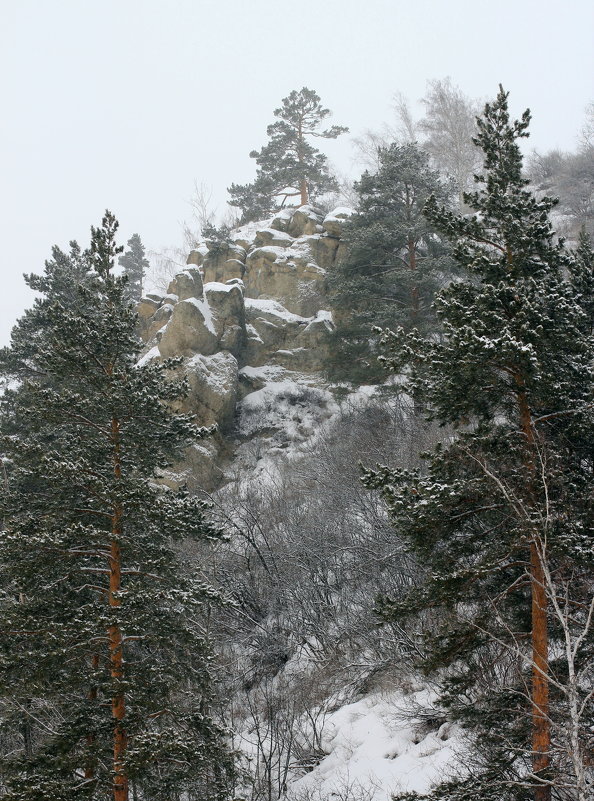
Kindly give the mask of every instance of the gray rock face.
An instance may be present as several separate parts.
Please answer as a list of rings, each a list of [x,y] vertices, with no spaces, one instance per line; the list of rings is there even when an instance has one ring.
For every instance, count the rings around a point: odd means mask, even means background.
[[[273,246],[290,247],[294,239],[287,233],[270,228],[257,231],[254,242],[254,246],[258,248],[270,245]]]
[[[325,270],[315,263],[308,248],[294,249],[284,249],[272,246],[256,248],[248,255],[245,276],[246,296],[254,298],[268,298],[279,299],[288,310],[298,315],[309,316],[315,313],[323,302]]]
[[[295,209],[286,209],[265,223],[245,225],[233,234],[233,241],[210,252],[204,243],[189,254],[187,268],[174,275],[165,297],[157,294],[144,298],[138,308],[141,330],[151,357],[184,357],[179,370],[188,380],[190,392],[177,408],[196,415],[199,425],[217,425],[219,430],[188,450],[182,463],[163,478],[171,485],[212,490],[220,484],[223,463],[235,446],[227,435],[241,420],[241,399],[269,389],[269,381],[310,386],[321,383],[333,321],[326,310],[325,277],[345,248],[340,239],[343,224],[351,212],[347,209],[336,209],[325,217],[310,205]]]
[[[164,327],[172,315],[174,306],[172,304],[166,303],[158,308],[153,316],[144,321],[144,334],[146,341],[152,340]]]
[[[233,282],[224,284],[218,283],[207,284],[205,288],[205,295],[207,303],[211,311],[214,328],[221,348],[228,350],[238,356],[245,338],[245,317],[242,285]]]
[[[334,263],[339,244],[339,240],[333,237],[327,235],[313,234],[315,235],[303,236],[294,241],[294,247],[306,247],[311,255],[311,260],[325,270],[331,269]]]
[[[353,211],[346,207],[338,207],[329,213],[324,219],[322,223],[323,229],[331,236],[338,238],[342,236],[344,224],[352,215]]]
[[[181,356],[190,356],[199,353],[209,355],[217,352],[218,338],[214,327],[210,310],[205,301],[200,301],[194,298],[190,298],[182,301],[177,304],[159,342],[159,349],[162,356],[166,357]]]
[[[238,391],[238,361],[232,354],[225,350],[209,356],[198,354],[187,361],[184,365],[184,370],[190,386],[190,392],[182,405],[182,411],[196,414],[201,425],[208,426],[216,424],[224,430],[232,423]]]
[[[203,284],[202,277],[199,271],[196,267],[188,267],[187,269],[177,273],[168,286],[168,294],[176,296],[181,301],[191,298],[202,298],[203,294]]]
[[[313,234],[322,231],[321,225],[323,217],[319,210],[314,207],[309,205],[305,205],[295,210],[288,225],[288,232],[291,236],[296,237]]]
[[[224,282],[233,278],[242,278],[245,267],[246,251],[242,246],[235,243],[229,243],[229,245],[206,257],[203,263],[205,282]]]

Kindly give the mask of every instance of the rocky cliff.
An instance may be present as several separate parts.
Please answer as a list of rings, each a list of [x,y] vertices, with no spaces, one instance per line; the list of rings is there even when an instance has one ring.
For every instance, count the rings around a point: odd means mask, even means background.
[[[386,633],[378,626],[373,604],[379,591],[391,595],[409,575],[379,498],[361,487],[359,461],[408,464],[424,435],[396,402],[386,404],[375,387],[360,387],[338,400],[323,373],[333,324],[325,289],[327,274],[343,251],[342,230],[351,210],[342,207],[324,216],[315,208],[306,206],[236,229],[225,242],[203,243],[189,254],[187,267],[172,278],[166,295],[149,294],[139,305],[146,360],[178,357],[191,389],[180,409],[195,413],[200,424],[217,428],[188,451],[184,462],[164,477],[167,482],[209,492],[217,520],[231,535],[215,554],[188,555],[212,576],[235,604],[212,619],[228,716],[232,721],[243,778],[236,797],[256,800],[283,797],[291,801],[389,801],[395,791],[424,790],[453,763],[458,739],[424,682],[414,678],[398,633]]]
[[[227,243],[203,243],[188,255],[187,268],[173,277],[166,295],[150,294],[142,299],[138,309],[146,348],[144,359],[180,357],[191,389],[180,409],[196,414],[201,426],[217,425],[217,431],[194,447],[170,482],[212,490],[225,480],[225,472],[235,457],[246,467],[262,470],[273,452],[307,442],[321,422],[331,415],[335,404],[322,375],[332,323],[325,293],[325,276],[342,252],[341,235],[343,224],[352,211],[340,207],[325,216],[311,205],[286,210],[267,220],[246,225],[232,232]],[[246,445],[257,436],[263,441],[260,457],[248,459]]]

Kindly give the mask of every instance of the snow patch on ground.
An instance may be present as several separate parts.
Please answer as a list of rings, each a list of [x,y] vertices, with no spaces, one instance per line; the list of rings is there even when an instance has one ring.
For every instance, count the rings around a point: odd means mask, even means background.
[[[286,379],[268,383],[263,388],[247,395],[239,406],[239,433],[244,436],[250,436],[260,430],[274,428],[283,429],[288,440],[302,440],[309,430],[313,431],[322,420],[327,420],[338,410],[332,395],[328,391],[298,383],[293,380]]]
[[[415,716],[415,709],[431,706],[432,697],[428,689],[409,694],[400,691],[373,693],[354,703],[349,704],[326,716],[321,737],[322,750],[327,754],[312,770],[292,783],[289,790],[289,797],[296,799],[344,799],[347,792],[352,801],[391,801],[392,794],[415,791],[421,793],[427,792],[433,784],[454,773],[462,749],[460,730],[452,724],[436,721],[431,725]]]
[[[238,405],[238,431],[239,439],[235,453],[235,468],[239,467],[243,474],[242,484],[273,482],[279,475],[285,461],[299,456],[304,450],[312,447],[323,429],[340,410],[330,391],[315,385],[304,376],[288,371],[280,365],[268,365],[259,368],[243,367],[241,373],[248,379],[265,381],[264,386],[248,394]]]
[[[238,405],[235,468],[242,472],[241,485],[248,486],[252,483],[273,483],[279,476],[287,459],[292,460],[311,452],[320,438],[347,409],[363,408],[374,401],[378,386],[362,386],[348,393],[348,397],[339,404],[324,382],[309,375],[304,375],[280,365],[268,364],[258,367],[244,366],[238,375],[261,387],[246,395]],[[329,312],[319,312],[317,317],[327,320],[331,319]]]
[[[198,353],[186,361],[186,369],[189,370],[193,369],[197,371],[206,384],[210,387],[213,392],[223,395],[229,390],[230,378],[234,374],[237,369],[237,361],[233,355],[227,351],[221,351],[209,356]]]

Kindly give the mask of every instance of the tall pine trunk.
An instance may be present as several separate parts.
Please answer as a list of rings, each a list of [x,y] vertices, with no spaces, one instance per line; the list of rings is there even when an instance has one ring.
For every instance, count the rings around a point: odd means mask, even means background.
[[[420,302],[419,297],[419,288],[415,277],[411,291],[411,323],[414,328],[418,323]],[[409,269],[415,273],[417,268],[416,244],[413,238],[409,237],[407,241],[409,264]]]
[[[550,765],[551,735],[549,712],[549,687],[547,601],[545,582],[545,574],[542,561],[545,557],[538,533],[534,532],[530,545],[531,616],[532,671],[531,692],[532,744],[532,766],[534,773],[538,774],[547,770]],[[536,469],[534,458],[536,444],[531,413],[522,377],[517,376],[516,382],[520,388],[518,399],[521,426],[528,450],[525,467],[529,481],[528,490],[530,495],[534,496],[534,480]],[[551,788],[547,784],[534,788],[534,801],[551,801]]]
[[[302,177],[300,183],[300,205],[306,205],[309,200],[307,182],[305,177]]]
[[[127,737],[123,722],[125,717],[125,697],[123,691],[119,690],[112,697],[112,716],[114,720],[113,741],[113,801],[128,801],[128,783],[124,763],[127,746]],[[123,510],[121,504],[116,503],[113,509],[112,520],[112,539],[110,545],[110,579],[108,599],[110,607],[115,610],[121,605],[119,595],[121,590],[122,560],[120,541],[122,530],[122,520]],[[123,638],[120,626],[115,623],[109,627],[109,652],[111,676],[116,686],[122,681],[124,673],[123,646]],[[111,422],[111,429],[115,479],[120,480],[122,475],[120,451],[120,421],[114,417]]]
[[[302,146],[304,141],[304,136],[302,126],[302,122],[300,119],[298,126],[298,141],[297,145],[298,159],[300,171],[305,170],[304,157],[302,150]],[[309,200],[307,179],[306,179],[305,175],[301,175],[299,188],[300,192],[300,205],[304,205],[308,204]]]

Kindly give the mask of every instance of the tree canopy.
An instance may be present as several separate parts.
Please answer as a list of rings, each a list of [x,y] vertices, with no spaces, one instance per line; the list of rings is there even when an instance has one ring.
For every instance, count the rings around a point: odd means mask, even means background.
[[[238,207],[242,213],[242,221],[256,220],[283,206],[291,197],[299,198],[299,204],[303,205],[325,193],[336,189],[337,185],[329,170],[326,157],[309,142],[310,138],[334,139],[348,131],[347,127],[335,125],[322,130],[321,126],[331,112],[322,106],[320,98],[314,91],[305,87],[299,91],[293,90],[282,102],[282,106],[273,111],[278,120],[267,127],[269,142],[258,151],[252,151],[249,156],[255,159],[258,166],[255,182],[244,185],[233,184],[228,190],[231,196],[230,205]]]
[[[417,328],[424,332],[435,328],[436,320],[431,306],[435,291],[444,284],[452,266],[444,245],[423,213],[424,204],[432,194],[446,203],[449,191],[428,164],[428,157],[415,143],[393,144],[378,151],[379,167],[375,173],[365,172],[355,187],[359,200],[356,212],[344,228],[345,255],[330,274],[328,280],[337,326],[333,336],[331,374],[335,378],[366,382],[384,380],[385,373],[378,361],[378,336],[373,333],[374,327],[395,327],[402,324],[406,329]]]
[[[484,169],[475,192],[463,196],[474,215],[461,217],[431,198],[426,209],[432,224],[454,243],[454,256],[466,275],[439,293],[434,306],[442,327],[442,338],[422,338],[417,332],[385,331],[386,366],[405,377],[406,391],[424,400],[430,418],[449,428],[452,434],[428,456],[422,471],[381,468],[367,472],[366,482],[383,492],[395,528],[424,568],[420,582],[398,598],[379,600],[385,618],[403,620],[427,609],[439,611],[425,631],[425,669],[449,667],[441,703],[471,731],[477,758],[465,777],[438,786],[431,799],[551,799],[551,785],[571,787],[577,799],[588,798],[593,780],[587,769],[588,731],[594,720],[593,701],[586,688],[594,643],[591,623],[592,481],[594,470],[593,363],[590,298],[585,295],[594,267],[594,256],[586,243],[574,254],[555,238],[548,215],[556,201],[535,196],[526,188],[518,140],[528,135],[529,112],[513,123],[508,116],[507,95],[502,89],[479,120],[476,141],[484,153]]]
[[[5,475],[0,507],[3,523],[0,539],[0,710],[1,717],[0,786],[7,801],[106,799],[125,801],[131,796],[163,800],[186,792],[188,798],[221,798],[229,762],[222,732],[210,716],[209,646],[200,627],[201,611],[217,594],[199,574],[182,566],[177,550],[182,539],[215,540],[220,534],[206,519],[204,504],[183,490],[169,490],[159,482],[161,472],[202,433],[190,416],[172,414],[170,404],[187,389],[171,376],[170,363],[137,363],[141,344],[135,332],[137,319],[127,300],[127,281],[114,275],[116,220],[107,212],[100,227],[92,230],[91,248],[83,251],[73,242],[69,256],[56,249],[42,276],[30,276],[27,283],[42,294],[15,329],[11,346],[0,351],[0,374],[9,383],[0,401],[0,429]]]

